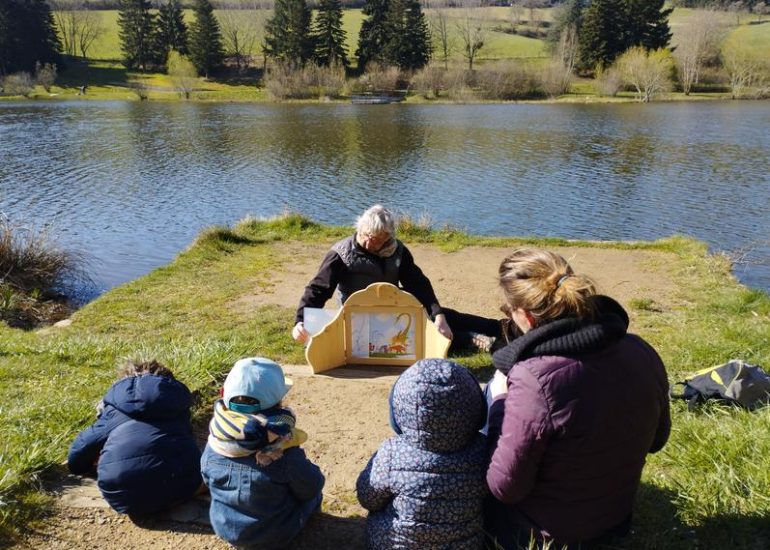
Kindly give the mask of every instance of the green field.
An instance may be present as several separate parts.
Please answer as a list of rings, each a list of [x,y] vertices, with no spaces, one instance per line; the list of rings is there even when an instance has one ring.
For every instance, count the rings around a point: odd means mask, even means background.
[[[541,57],[548,56],[543,41],[500,32],[490,31],[488,43],[481,51],[481,60]],[[121,56],[117,19],[118,12],[113,10],[99,11],[105,32],[94,44],[91,56],[97,60],[119,60]],[[343,10],[343,28],[346,33],[346,44],[350,59],[353,60],[357,46],[358,36],[364,17],[361,10]],[[487,27],[493,27],[503,25],[507,22],[504,16],[506,8],[489,8],[484,10],[484,17]],[[253,13],[248,10],[236,10],[240,15],[239,19],[246,19]],[[457,47],[451,58],[459,62],[464,59]],[[449,9],[450,18],[460,16],[460,10]],[[185,10],[185,17],[188,22],[194,17],[191,10]],[[261,57],[261,50],[258,46],[254,53],[255,57]],[[426,17],[431,18],[431,10],[426,10]],[[452,41],[459,45],[459,39],[455,36]]]
[[[35,490],[38,474],[57,474],[72,437],[93,419],[93,406],[113,380],[113,368],[120,357],[141,355],[157,357],[200,397],[194,417],[205,422],[210,401],[234,359],[258,352],[282,363],[303,363],[303,350],[289,336],[294,310],[275,306],[260,306],[245,312],[231,306],[238,298],[258,292],[292,260],[285,252],[287,242],[324,251],[324,244],[347,234],[348,228],[318,226],[296,215],[268,222],[246,221],[231,229],[216,228],[206,231],[170,265],[108,292],[76,313],[72,327],[25,332],[0,324],[0,399],[4,420],[0,428],[0,531],[22,531],[26,524],[45,510],[46,497]],[[770,406],[751,413],[716,405],[691,413],[682,401],[673,403],[673,434],[665,450],[649,458],[639,499],[631,548],[730,548],[742,549],[767,548],[770,541]],[[471,245],[511,247],[523,242],[545,246],[597,246],[670,252],[664,268],[674,276],[677,306],[664,309],[649,306],[655,297],[634,301],[634,329],[660,350],[672,382],[697,369],[738,357],[766,367],[770,364],[770,296],[742,287],[731,277],[727,259],[708,255],[706,245],[685,238],[671,238],[652,243],[616,244],[577,243],[554,239],[533,241],[469,236],[451,229],[434,232],[416,227],[399,231],[406,243],[428,242],[449,250]],[[460,356],[456,359],[477,372],[489,373],[489,355]]]

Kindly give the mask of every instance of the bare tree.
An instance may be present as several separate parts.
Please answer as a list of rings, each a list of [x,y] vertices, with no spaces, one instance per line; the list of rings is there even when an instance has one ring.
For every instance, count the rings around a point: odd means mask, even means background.
[[[235,59],[237,69],[240,73],[249,66],[254,52],[264,32],[264,24],[267,18],[267,10],[257,2],[253,0],[226,0],[220,4],[220,9],[217,13],[217,18],[219,22],[227,54]]]
[[[431,34],[434,41],[437,45],[435,50],[438,54],[438,57],[443,60],[445,69],[448,69],[448,60],[455,47],[455,42],[454,35],[451,31],[449,21],[448,11],[444,7],[431,10],[428,15],[430,23]]]
[[[670,52],[663,48],[651,52],[640,46],[628,49],[617,61],[616,66],[624,81],[636,89],[638,99],[643,102],[648,102],[657,95],[671,89],[671,73],[673,66],[673,62]]]
[[[94,42],[105,33],[105,27],[102,21],[102,13],[92,10],[86,2],[62,2],[52,2],[52,10],[62,43],[64,53],[73,56],[79,55],[85,59]]]
[[[758,2],[754,5],[753,9],[754,13],[758,15],[757,23],[764,23],[764,17],[770,13],[770,6],[767,2],[761,1],[763,2]]]
[[[741,15],[746,12],[746,7],[743,1],[735,1],[728,6],[728,11],[734,13],[736,17],[736,25],[740,25]]]
[[[543,87],[547,94],[552,97],[560,95],[569,91],[571,85],[574,66],[577,58],[578,46],[578,37],[575,25],[569,25],[562,31],[560,40],[552,62],[544,69],[542,80]]]
[[[511,23],[515,27],[522,23],[522,17],[525,11],[523,4],[523,0],[514,0],[510,2]]]
[[[534,31],[538,31],[540,24],[540,14],[538,10],[547,6],[548,2],[545,0],[521,0],[522,6],[529,12],[528,21],[529,26],[533,28]]]
[[[103,23],[101,13],[93,10],[84,10],[82,14],[80,31],[78,38],[78,45],[80,54],[84,60],[88,57],[88,52],[96,41],[107,31]]]
[[[561,36],[552,60],[543,70],[542,77],[542,85],[545,92],[551,97],[555,97],[569,91],[572,81],[573,71],[577,57],[578,47],[578,35],[575,25],[569,25],[562,31]]]
[[[477,0],[469,0],[461,11],[460,17],[456,20],[455,24],[462,46],[462,53],[469,63],[469,70],[473,71],[473,64],[479,52],[485,44],[487,34],[487,30],[480,12],[480,2]]]
[[[698,83],[701,70],[705,59],[716,50],[718,43],[722,40],[725,30],[720,16],[715,10],[702,10],[697,12],[680,27],[676,31],[675,38],[677,45],[673,52],[682,89],[685,95],[689,95],[694,84]]]

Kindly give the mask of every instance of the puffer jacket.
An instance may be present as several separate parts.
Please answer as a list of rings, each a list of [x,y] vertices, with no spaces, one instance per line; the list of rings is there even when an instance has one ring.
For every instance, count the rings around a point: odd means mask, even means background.
[[[486,404],[476,379],[463,367],[447,360],[427,359],[419,361],[403,373],[394,385],[391,396],[391,423],[398,435],[383,442],[357,480],[357,493],[360,504],[370,511],[367,523],[367,543],[369,548],[380,550],[395,549],[445,550],[478,549],[483,545],[482,524],[482,504],[486,493],[484,474],[487,462],[485,437],[478,432],[486,419]]]
[[[174,505],[192,496],[202,483],[200,472],[200,453],[194,439],[190,419],[191,394],[184,384],[172,378],[149,374],[121,379],[109,389],[103,400],[104,408],[94,424],[79,434],[71,446],[68,457],[68,466],[71,472],[79,475],[92,473],[96,464],[97,483],[106,501],[118,512],[139,515],[150,514]]]
[[[583,322],[576,319],[564,319],[536,328],[517,339],[494,355],[495,367],[508,373],[508,394],[494,401],[490,409],[489,436],[492,452],[487,481],[495,500],[487,510],[487,530],[505,548],[516,548],[516,529],[532,530],[541,538],[556,540],[555,546],[592,540],[628,524],[646,455],[662,448],[670,432],[668,384],[664,366],[654,349],[638,336],[627,334],[628,318],[617,302],[605,297],[598,297],[599,315],[595,320]]]

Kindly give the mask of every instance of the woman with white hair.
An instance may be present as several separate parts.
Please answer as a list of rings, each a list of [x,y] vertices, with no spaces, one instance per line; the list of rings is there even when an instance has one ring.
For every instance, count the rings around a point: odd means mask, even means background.
[[[441,334],[450,339],[454,337],[450,323],[458,330],[486,335],[486,340],[477,336],[475,340],[490,343],[501,334],[499,321],[455,312],[441,307],[429,280],[415,263],[412,254],[404,244],[395,237],[396,228],[395,219],[391,212],[378,203],[366,210],[357,220],[355,234],[335,243],[325,257],[317,274],[306,287],[297,310],[292,336],[298,341],[305,342],[309,335],[304,325],[304,307],[320,308],[333,296],[335,289],[339,290],[341,300],[343,304],[351,294],[377,282],[391,283],[414,295],[423,305]]]

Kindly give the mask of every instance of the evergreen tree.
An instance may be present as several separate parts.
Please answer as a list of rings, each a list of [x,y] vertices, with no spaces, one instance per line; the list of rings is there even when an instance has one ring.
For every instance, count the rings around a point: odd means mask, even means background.
[[[398,67],[404,70],[413,70],[421,68],[427,64],[431,56],[432,48],[429,29],[420,5],[419,0],[390,0],[386,21],[387,40],[383,53],[387,63]]]
[[[176,51],[182,55],[189,55],[187,34],[188,30],[183,18],[182,8],[178,0],[168,0],[168,2],[159,8],[156,34],[157,42],[157,49],[161,58],[161,64],[165,64],[169,52],[172,50]]]
[[[1,0],[0,5],[0,74],[8,74],[20,71],[33,72],[37,62],[58,64],[60,60],[59,54],[60,45],[50,8],[44,0]]]
[[[7,2],[0,2],[0,76],[9,73],[11,64],[13,60],[12,56],[14,39],[12,32],[11,22],[14,17],[14,3],[11,1]]]
[[[625,0],[628,20],[626,26],[627,30],[626,49],[635,46],[639,45],[649,50],[654,50],[667,47],[672,36],[669,25],[668,19],[674,8],[664,8],[665,0]]]
[[[590,70],[598,66],[605,67],[611,64],[617,56],[634,46],[641,46],[649,50],[666,47],[670,41],[671,35],[668,18],[673,8],[664,9],[664,0],[592,0],[583,13],[583,23],[579,37],[580,50],[579,65],[582,70]]]
[[[266,55],[282,62],[295,66],[300,66],[313,57],[314,49],[314,39],[311,33],[311,13],[304,0],[276,0],[273,17],[266,23],[265,50]]]
[[[627,49],[625,21],[626,21],[624,0],[593,0],[584,12],[582,28],[579,37],[579,54],[578,66],[584,70],[592,70],[597,67],[603,68],[609,66],[617,56]]]
[[[340,0],[321,0],[319,6],[314,25],[315,49],[315,59],[319,66],[328,66],[334,64],[342,65],[347,68],[349,64],[345,47],[345,32],[342,28],[342,12]]]
[[[188,46],[191,60],[199,74],[207,76],[220,68],[224,59],[224,51],[219,23],[213,13],[213,8],[209,0],[196,0],[193,9],[195,20],[190,27]]]
[[[119,33],[123,55],[123,63],[126,68],[147,70],[149,66],[157,62],[157,53],[155,49],[156,43],[154,33],[155,16],[150,11],[151,6],[149,0],[120,0],[118,19]]]
[[[362,12],[367,18],[362,24],[359,35],[357,54],[359,69],[363,70],[368,62],[384,62],[383,52],[388,41],[388,34],[386,26],[387,15],[389,4],[389,0],[366,0]]]

